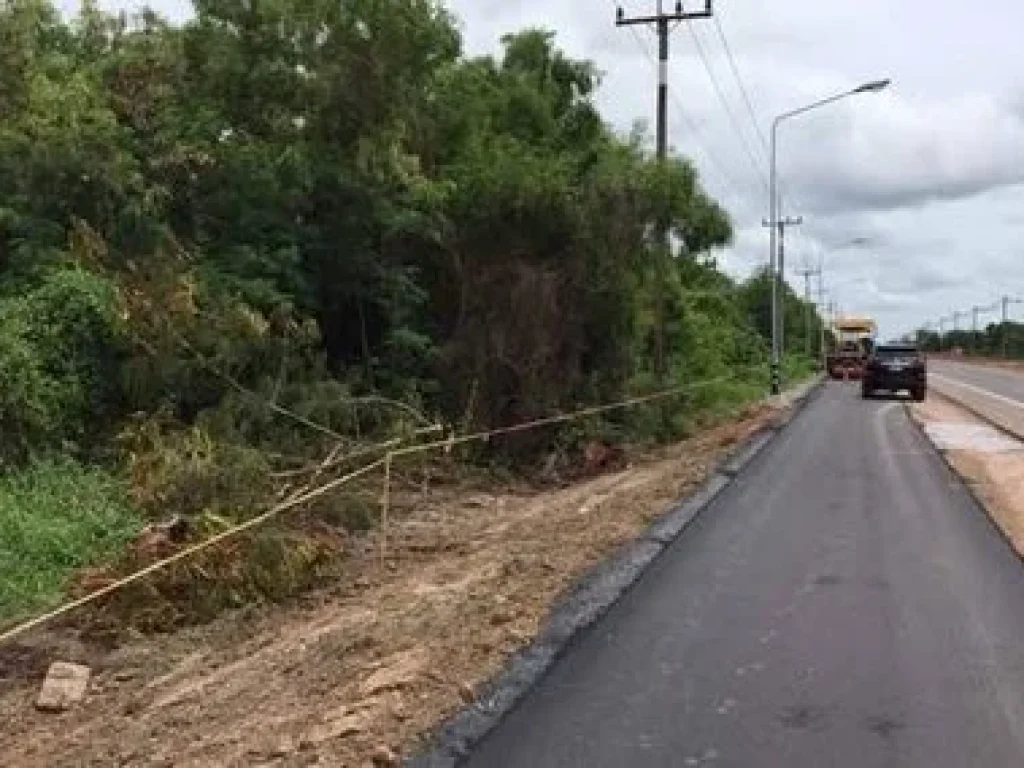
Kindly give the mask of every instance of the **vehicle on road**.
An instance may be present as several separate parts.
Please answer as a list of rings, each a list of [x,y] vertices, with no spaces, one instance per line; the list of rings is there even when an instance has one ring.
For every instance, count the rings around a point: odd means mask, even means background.
[[[877,345],[868,357],[862,379],[862,397],[871,398],[876,392],[886,391],[893,395],[904,390],[908,391],[913,399],[919,402],[924,400],[927,392],[927,363],[924,355],[915,343]]]
[[[827,355],[826,362],[829,376],[834,379],[857,379],[862,377],[866,359],[873,349],[877,327],[873,318],[861,316],[844,316],[835,320],[832,325],[833,350]]]

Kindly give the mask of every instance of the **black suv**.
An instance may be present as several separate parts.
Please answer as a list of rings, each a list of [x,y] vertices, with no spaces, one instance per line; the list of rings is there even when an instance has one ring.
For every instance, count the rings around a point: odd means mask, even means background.
[[[862,381],[862,396],[869,399],[877,390],[884,390],[894,394],[901,390],[908,390],[914,400],[919,402],[925,399],[927,388],[927,374],[925,357],[915,344],[901,344],[899,345],[878,345],[872,352],[867,360]]]

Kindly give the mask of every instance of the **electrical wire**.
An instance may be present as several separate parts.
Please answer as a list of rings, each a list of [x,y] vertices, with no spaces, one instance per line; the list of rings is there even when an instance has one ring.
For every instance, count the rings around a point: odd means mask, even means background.
[[[678,116],[682,121],[689,132],[691,139],[708,163],[725,183],[728,192],[738,199],[745,197],[740,191],[741,186],[736,180],[726,169],[720,158],[703,142],[696,124],[684,108],[680,99],[669,85],[668,95]],[[627,28],[640,49],[656,70],[658,66],[657,58],[646,41],[632,25]],[[609,0],[609,4],[617,13],[618,7],[614,0]]]
[[[766,192],[768,191],[768,181],[762,165],[763,159],[759,160],[756,156],[745,133],[742,128],[716,75],[698,35],[691,22],[687,20],[686,25],[698,54],[708,75],[720,103],[732,127],[739,139],[745,153],[755,173],[759,177]]]
[[[754,129],[763,150],[767,156],[769,149],[768,143],[757,119],[753,104],[740,73],[720,20],[718,15],[713,15],[713,20],[718,37],[725,52],[730,68],[738,86],[739,90]]]
[[[765,156],[769,158],[770,148],[760,123],[757,118],[757,113],[751,97],[734,55],[719,14],[712,16],[716,32],[750,120]],[[795,195],[790,193],[782,179],[777,179],[777,186],[781,197],[792,201],[797,209],[806,208],[802,201]],[[797,237],[801,242],[805,239],[809,244],[813,239],[797,232]],[[823,268],[824,257],[819,246],[819,268]]]

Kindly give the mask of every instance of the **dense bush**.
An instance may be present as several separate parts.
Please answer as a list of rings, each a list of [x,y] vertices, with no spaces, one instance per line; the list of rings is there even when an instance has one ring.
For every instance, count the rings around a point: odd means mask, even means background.
[[[25,459],[33,451],[79,443],[88,435],[95,437],[120,411],[118,378],[124,342],[121,333],[116,295],[111,285],[101,278],[78,269],[60,269],[47,274],[23,296],[0,298],[0,424],[3,430],[2,447],[4,457]]]

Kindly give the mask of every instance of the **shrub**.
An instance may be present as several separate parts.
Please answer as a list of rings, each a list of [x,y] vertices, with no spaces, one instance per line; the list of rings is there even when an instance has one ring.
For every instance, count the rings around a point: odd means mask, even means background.
[[[0,479],[0,623],[55,604],[62,598],[69,577],[80,567],[104,562],[119,552],[124,545],[142,526],[142,518],[127,502],[123,483],[103,469],[85,467],[69,459],[36,462],[24,469]]]
[[[48,273],[40,286],[23,296],[0,300],[0,426],[4,430],[0,442],[0,456],[8,461],[24,461],[29,455],[71,443],[80,443],[85,435],[109,422],[118,399],[117,370],[122,349],[116,294],[110,284],[103,279],[79,269],[59,269]]]

